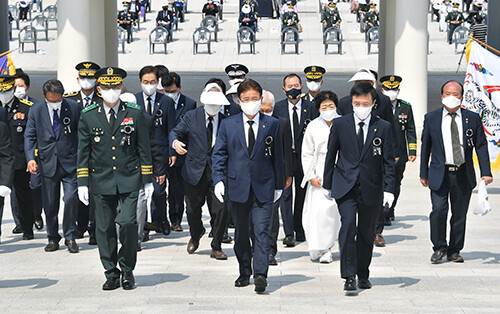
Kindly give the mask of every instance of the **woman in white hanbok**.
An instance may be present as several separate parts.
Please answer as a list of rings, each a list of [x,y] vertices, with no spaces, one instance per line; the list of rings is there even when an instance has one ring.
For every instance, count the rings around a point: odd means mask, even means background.
[[[308,182],[303,210],[302,222],[311,260],[323,263],[331,263],[333,259],[331,249],[338,238],[338,234],[340,226],[340,218],[337,206],[335,200],[328,200],[324,195],[322,190],[323,174],[331,123],[336,116],[336,106],[338,99],[334,93],[329,91],[323,91],[318,94],[314,100],[316,107],[320,112],[320,116],[312,121],[308,124],[304,135],[301,158],[304,171],[304,177],[302,183],[303,188]]]

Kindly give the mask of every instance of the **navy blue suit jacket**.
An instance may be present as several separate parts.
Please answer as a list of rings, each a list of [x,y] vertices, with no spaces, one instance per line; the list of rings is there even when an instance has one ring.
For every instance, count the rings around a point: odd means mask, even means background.
[[[251,187],[257,199],[260,203],[273,202],[275,190],[283,189],[284,183],[282,148],[279,119],[259,113],[259,125],[254,148],[249,156],[245,135],[245,131],[242,114],[224,119],[220,126],[212,157],[213,162],[212,173],[214,185],[221,181],[226,183],[226,195],[230,201],[241,203],[247,202]],[[265,140],[272,138],[271,149],[271,156],[266,156],[265,152],[266,148]]]
[[[384,191],[393,193],[395,177],[395,162],[393,146],[392,125],[388,122],[374,115],[371,116],[365,143],[361,152],[359,150],[353,113],[333,120],[331,127],[328,144],[328,149],[325,164],[323,188],[331,190],[331,196],[336,199],[344,197],[355,185],[359,181],[361,194],[363,202],[371,206],[382,205]]]
[[[196,109],[196,101],[188,97],[181,93],[178,101],[177,108],[176,110],[174,106],[175,116],[174,124],[172,128],[172,129],[177,126],[188,111]],[[182,167],[184,162],[185,156],[181,156],[177,155],[177,159],[175,164],[174,167]]]
[[[204,107],[200,107],[186,113],[186,114],[179,124],[174,128],[170,134],[170,147],[176,139],[186,144],[186,148],[187,152],[182,170],[182,175],[185,181],[193,186],[198,184],[204,172],[206,166],[212,167],[212,158],[211,154],[212,150],[208,146],[206,131],[206,119]],[[225,117],[222,113],[218,113],[218,119],[219,117],[217,133],[220,128],[220,124]]]
[[[46,102],[42,101],[36,104],[31,108],[25,133],[25,142],[24,144],[27,161],[35,160],[35,149],[38,149],[38,156],[44,176],[51,177],[55,174],[58,162],[67,173],[71,173],[76,172],[77,162],[78,130],[78,124],[81,111],[77,103],[63,98],[60,113],[60,122],[57,137],[54,133]]]
[[[438,190],[442,184],[445,172],[445,153],[442,132],[442,119],[443,109],[440,108],[425,115],[422,136],[420,173],[420,178],[427,178],[430,190]],[[486,138],[481,120],[478,114],[462,108],[463,146],[464,146],[467,180],[466,184],[472,190],[476,185],[476,180],[472,156],[472,150],[475,148],[480,167],[481,176],[492,176],[490,168],[490,164]]]

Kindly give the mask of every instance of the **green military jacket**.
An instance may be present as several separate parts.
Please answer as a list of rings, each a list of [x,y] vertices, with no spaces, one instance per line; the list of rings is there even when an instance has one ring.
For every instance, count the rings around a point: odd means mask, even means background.
[[[367,29],[371,28],[372,26],[369,25],[370,23],[373,24],[373,27],[378,26],[379,26],[378,20],[379,22],[379,17],[377,13],[375,12],[367,12],[365,16],[365,22],[367,25]]]
[[[446,22],[449,23],[452,21],[458,21],[461,23],[459,24],[452,24],[457,26],[465,22],[464,16],[463,16],[461,12],[450,12],[446,17]]]
[[[341,22],[342,21],[338,10],[336,7],[335,10],[333,12],[328,9],[325,10],[322,14],[322,18],[321,22],[324,23],[326,22],[327,26],[323,28],[325,29],[329,28],[336,25],[336,24]]]
[[[292,10],[290,10],[282,15],[282,29],[283,29],[287,27],[293,27],[297,28],[297,24],[299,23],[298,14],[296,13]]]
[[[410,104],[403,100],[397,98],[397,101],[394,113],[394,124],[396,131],[398,143],[399,151],[399,162],[408,162],[408,155],[416,156],[417,144],[416,131],[412,109]]]
[[[111,129],[103,105],[95,103],[84,109],[80,119],[78,133],[79,137],[77,178],[79,186],[92,186],[93,193],[104,195],[113,195],[117,193],[126,193],[137,191],[145,184],[152,182],[152,161],[149,134],[144,115],[139,106],[133,103],[120,102],[117,106],[116,121],[113,129]]]

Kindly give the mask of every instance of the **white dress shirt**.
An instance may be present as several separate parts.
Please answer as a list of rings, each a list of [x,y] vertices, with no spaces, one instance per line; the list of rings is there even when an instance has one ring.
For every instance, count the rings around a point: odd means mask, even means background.
[[[51,123],[53,126],[53,115],[54,109],[50,106],[47,104],[47,106],[48,110]],[[57,113],[60,119],[61,108],[61,105],[60,105],[56,108],[57,112]],[[61,124],[61,119],[60,122]]]
[[[366,141],[367,135],[368,133],[369,125],[371,118],[371,112],[370,115],[363,121],[365,124],[363,126],[364,144]],[[355,133],[357,136],[359,128],[359,123],[362,121],[355,115],[357,114],[353,114],[354,118],[355,128]]]
[[[85,106],[86,108],[86,106],[91,104],[92,103],[92,99],[94,94],[94,90],[89,96],[84,96],[86,95],[82,93],[84,92],[79,93],[81,94],[81,96],[82,100],[84,108]],[[87,105],[86,98],[88,97],[89,98],[89,102]]]
[[[291,130],[292,140],[292,149],[295,149],[294,127],[293,124],[293,111],[294,113],[293,107],[296,106],[297,106],[297,112],[299,124],[299,128],[300,126],[301,116],[301,112],[302,98],[301,98],[296,105],[295,105],[288,100],[288,106],[290,121]]]
[[[212,123],[213,124],[212,147],[215,145],[217,132],[219,117],[219,116],[217,113],[216,115],[211,118],[213,118]],[[209,121],[209,116],[205,111],[205,126],[208,127]]]
[[[154,107],[156,96],[156,91],[150,96],[149,96],[143,92],[144,105],[147,113],[148,111],[146,107],[148,104],[148,99],[147,101],[148,96],[151,100],[150,99],[151,109],[151,113],[155,112],[154,111]]]
[[[452,141],[451,132],[451,124],[452,118],[447,109],[443,108],[442,119],[442,126],[441,124],[443,141],[445,153],[445,161],[446,165],[455,165],[453,155]],[[459,108],[456,113],[455,121],[457,125],[458,129],[460,143],[462,156],[464,156],[463,143],[463,131],[462,120],[461,109]]]
[[[109,106],[104,102],[103,101],[103,105],[105,112],[107,121],[109,122],[109,118],[110,118],[109,114],[110,110],[113,110],[115,114],[115,118],[117,116],[117,112],[119,108],[120,103],[117,103],[113,108]]]
[[[250,119],[244,114],[242,114],[244,127],[245,137],[247,148],[249,144],[248,134],[248,131],[250,126],[248,122]],[[255,140],[257,138],[258,128],[260,115],[258,112],[257,115],[251,120],[255,122],[252,124],[252,128],[255,136]]]

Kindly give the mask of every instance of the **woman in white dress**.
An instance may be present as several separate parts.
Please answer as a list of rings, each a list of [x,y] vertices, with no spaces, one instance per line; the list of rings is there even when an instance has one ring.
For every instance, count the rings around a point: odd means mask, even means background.
[[[303,210],[302,222],[311,260],[323,263],[331,263],[333,259],[330,249],[334,246],[334,242],[338,239],[338,234],[340,226],[340,218],[337,206],[334,200],[328,200],[324,195],[322,189],[323,174],[331,123],[336,116],[337,118],[336,107],[338,101],[337,97],[332,91],[323,91],[318,94],[314,100],[316,107],[320,112],[320,116],[312,121],[308,124],[304,136],[301,159],[304,171],[304,177],[302,183],[303,188],[308,182]]]

